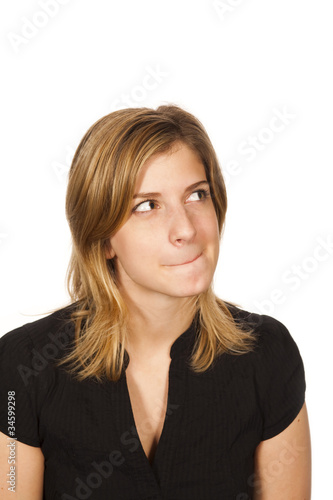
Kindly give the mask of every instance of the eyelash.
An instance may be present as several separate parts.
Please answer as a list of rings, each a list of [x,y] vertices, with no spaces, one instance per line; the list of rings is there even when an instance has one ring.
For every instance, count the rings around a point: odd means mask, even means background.
[[[200,193],[204,195],[202,199],[195,201],[202,201],[206,199],[210,196],[210,190],[200,189],[192,192],[191,195],[195,193]],[[157,201],[153,199],[146,199],[138,204],[132,209],[132,213],[134,213],[139,206],[144,203],[149,202],[157,203]],[[142,213],[149,212],[150,212],[150,210],[146,211]]]

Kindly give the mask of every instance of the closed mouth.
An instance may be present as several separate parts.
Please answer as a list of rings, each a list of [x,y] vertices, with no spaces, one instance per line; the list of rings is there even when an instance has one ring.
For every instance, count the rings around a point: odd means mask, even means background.
[[[184,265],[189,264],[195,261],[200,257],[201,257],[202,253],[201,253],[194,258],[194,259],[184,262],[185,263],[175,264],[170,265],[167,267],[175,267]]]

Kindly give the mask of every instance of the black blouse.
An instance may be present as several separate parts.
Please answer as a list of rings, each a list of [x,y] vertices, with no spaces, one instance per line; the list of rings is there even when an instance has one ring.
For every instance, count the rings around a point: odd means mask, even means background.
[[[74,335],[73,323],[67,321],[72,305],[48,316],[20,327],[4,335],[0,340],[0,431],[7,435],[9,444],[15,438],[21,442],[41,448],[45,458],[44,500],[114,499],[129,500],[248,500],[252,498],[256,478],[254,474],[254,452],[259,443],[280,433],[295,419],[305,401],[305,377],[303,363],[298,348],[286,327],[271,316],[255,314],[230,305],[230,310],[237,321],[250,322],[255,328],[257,343],[255,351],[240,355],[221,354],[206,372],[199,374],[192,372],[187,364],[196,336],[194,323],[171,345],[168,402],[162,433],[151,465],[146,456],[137,433],[128,390],[125,371],[128,361],[118,382],[75,381],[62,369],[54,367],[54,361],[63,355]],[[8,401],[15,391],[15,421],[8,418]],[[289,446],[287,452],[292,457],[298,452]],[[266,471],[274,477],[275,471]]]

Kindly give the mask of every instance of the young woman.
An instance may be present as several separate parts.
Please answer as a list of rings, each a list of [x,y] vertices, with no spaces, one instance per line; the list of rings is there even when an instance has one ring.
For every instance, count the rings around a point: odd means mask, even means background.
[[[1,498],[27,500],[103,499],[141,500],[156,499],[310,500],[311,478],[310,438],[305,399],[305,379],[303,363],[298,348],[286,327],[273,317],[249,312],[214,296],[212,284],[227,207],[226,190],[215,152],[201,123],[192,115],[176,106],[160,106],[157,110],[142,108],[120,110],[101,118],[85,134],[75,154],[69,175],[66,210],[73,241],[73,250],[68,272],[68,287],[72,300],[70,305],[3,335],[0,341],[1,390],[0,411],[0,475]]]

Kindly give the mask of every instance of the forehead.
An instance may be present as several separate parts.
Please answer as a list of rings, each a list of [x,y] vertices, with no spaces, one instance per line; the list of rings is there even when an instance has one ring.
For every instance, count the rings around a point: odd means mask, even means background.
[[[155,187],[167,186],[177,184],[186,186],[202,180],[206,180],[206,174],[204,166],[198,155],[186,145],[182,143],[178,143],[172,147],[172,149],[166,152],[154,155],[144,164],[137,177],[136,184],[136,191],[143,188],[151,190]]]

